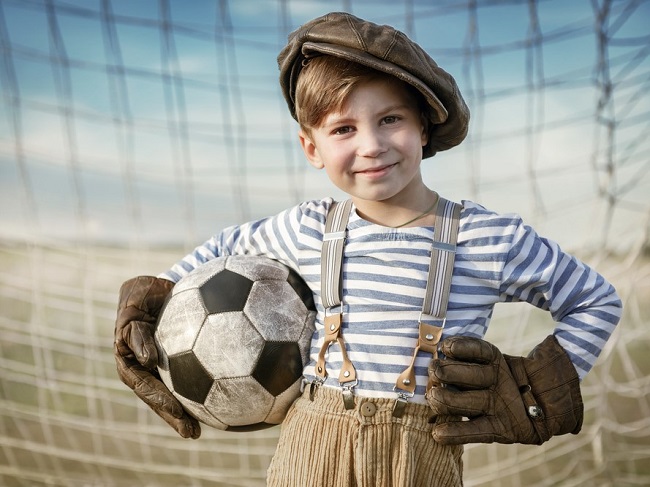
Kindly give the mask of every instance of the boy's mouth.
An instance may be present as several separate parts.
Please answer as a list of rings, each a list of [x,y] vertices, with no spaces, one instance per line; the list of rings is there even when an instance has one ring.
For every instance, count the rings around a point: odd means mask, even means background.
[[[362,170],[356,171],[356,174],[372,177],[378,177],[388,173],[391,169],[397,165],[397,163],[392,163],[394,164],[385,165],[377,167],[367,168]]]

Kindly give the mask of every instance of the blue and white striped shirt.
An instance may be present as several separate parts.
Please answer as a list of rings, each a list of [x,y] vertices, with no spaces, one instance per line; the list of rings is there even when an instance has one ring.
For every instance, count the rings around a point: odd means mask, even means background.
[[[575,258],[561,251],[557,244],[540,237],[517,216],[497,214],[469,201],[463,201],[446,324],[442,336],[462,335],[482,338],[486,333],[495,303],[524,301],[549,312],[556,323],[554,333],[569,355],[581,379],[590,370],[620,318],[621,302],[612,286],[603,277]],[[395,397],[393,390],[397,377],[410,363],[418,335],[418,320],[422,307],[427,280],[433,231],[432,227],[390,228],[365,221],[353,210],[348,224],[343,263],[343,333],[349,356],[357,371],[359,381],[354,393],[369,397]],[[175,282],[203,263],[217,256],[240,254],[262,255],[279,261],[298,271],[314,293],[318,313],[311,348],[311,359],[304,372],[307,381],[314,378],[314,366],[324,338],[323,324],[324,312],[321,300],[320,256],[326,216],[333,200],[327,199],[306,202],[272,217],[228,228],[201,245],[161,276]],[[415,363],[417,389],[413,401],[423,403],[431,354],[419,353]],[[338,373],[343,360],[337,343],[329,347],[326,359],[329,375],[324,385],[338,388]]]

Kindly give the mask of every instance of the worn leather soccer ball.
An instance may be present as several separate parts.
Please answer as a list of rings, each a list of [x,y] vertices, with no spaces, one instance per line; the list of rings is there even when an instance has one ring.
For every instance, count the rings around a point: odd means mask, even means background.
[[[253,256],[226,256],[211,260],[197,268],[175,285],[160,315],[155,334],[159,355],[158,369],[162,380],[180,401],[188,412],[204,424],[223,430],[255,430],[281,423],[290,405],[299,396],[303,369],[307,361],[316,313],[311,290],[294,271],[274,260]]]

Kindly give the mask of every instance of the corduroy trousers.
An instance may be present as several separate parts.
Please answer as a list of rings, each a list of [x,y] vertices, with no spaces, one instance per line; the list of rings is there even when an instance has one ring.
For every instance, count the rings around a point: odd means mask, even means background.
[[[283,423],[277,449],[268,471],[267,485],[273,487],[406,487],[414,486],[453,487],[462,486],[462,446],[443,446],[433,440],[429,419],[431,412],[427,406],[419,404],[407,404],[406,413],[400,418],[393,417],[392,412],[395,401],[390,399],[355,398],[355,408],[348,410],[344,408],[340,391],[324,387],[319,387],[312,402],[307,389],[291,407]]]

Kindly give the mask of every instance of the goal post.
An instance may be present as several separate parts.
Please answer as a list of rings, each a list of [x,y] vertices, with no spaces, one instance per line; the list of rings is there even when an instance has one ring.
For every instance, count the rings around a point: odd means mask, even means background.
[[[343,10],[406,31],[455,77],[472,113],[469,137],[459,146],[422,162],[424,180],[449,200],[469,199],[500,212],[517,212],[536,229],[602,272],[616,287],[624,302],[624,318],[582,386],[586,416],[582,433],[558,437],[541,446],[468,445],[465,450],[465,482],[467,486],[642,485],[650,484],[650,370],[648,325],[650,321],[650,139],[648,82],[650,73],[649,2],[635,0],[578,2],[515,0],[509,2],[389,0],[325,2],[296,0],[190,2],[163,0],[156,2],[56,0],[1,0],[0,5],[0,202],[0,484],[9,486],[102,485],[262,486],[279,434],[278,427],[244,434],[205,428],[198,441],[183,440],[118,380],[113,357],[113,330],[119,285],[131,276],[163,272],[194,247],[225,226],[273,214],[302,200],[330,196],[342,198],[323,174],[307,165],[297,141],[297,130],[279,90],[276,57],[291,30],[328,10]],[[548,315],[523,304],[498,305],[487,337],[509,354],[525,354],[553,328]]]

